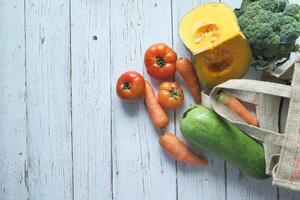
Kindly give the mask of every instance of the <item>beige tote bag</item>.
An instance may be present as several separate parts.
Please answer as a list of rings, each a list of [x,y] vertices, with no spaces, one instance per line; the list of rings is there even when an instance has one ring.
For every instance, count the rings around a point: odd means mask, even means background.
[[[266,173],[273,176],[273,184],[295,190],[300,190],[300,62],[298,58],[294,66],[294,72],[291,86],[276,83],[253,80],[247,80],[243,79],[237,80],[230,80],[215,87],[212,91],[209,96],[203,94],[203,104],[208,107],[212,108],[217,113],[251,136],[264,144],[266,163]],[[243,101],[254,104],[256,109],[256,113],[260,127],[253,126],[246,123],[238,116],[232,112],[225,106],[217,102],[217,95],[221,90],[225,90]],[[288,115],[284,133],[279,133],[278,126],[278,117],[281,98],[285,98],[289,99],[289,104]]]

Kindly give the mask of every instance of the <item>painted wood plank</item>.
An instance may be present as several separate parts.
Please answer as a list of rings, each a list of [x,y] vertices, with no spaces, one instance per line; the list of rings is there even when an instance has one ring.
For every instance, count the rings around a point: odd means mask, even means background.
[[[157,89],[157,82],[153,81],[147,74],[143,63],[143,56],[146,49],[150,44],[161,41],[171,45],[172,41],[171,6],[170,1],[157,1],[122,0],[111,3],[111,30],[112,82],[112,115],[113,119],[112,123],[113,137],[113,193],[114,199],[176,199],[176,171],[175,162],[167,157],[160,148],[158,142],[159,136],[162,131],[157,131],[153,128],[142,100],[130,103],[121,101],[116,95],[114,89],[116,81],[119,75],[125,71],[131,69],[144,74],[146,79],[151,80],[151,82]],[[173,114],[172,110],[169,114],[171,121],[167,129],[174,132]]]
[[[235,167],[228,164],[227,171],[227,198],[230,199],[238,199],[257,200],[255,199],[263,200],[276,199],[277,197],[277,188],[276,186],[272,186],[272,179],[270,178],[266,180],[262,180],[264,181],[254,179],[246,175],[239,170]]]
[[[24,168],[26,159],[26,111],[25,76],[25,51],[24,28],[24,1],[12,0],[14,1],[1,1],[0,4],[0,58],[1,56],[0,63],[0,112],[0,199],[15,200],[27,199],[28,195],[25,185],[26,175]]]
[[[199,168],[191,166],[178,163],[177,167],[178,177],[178,200],[199,199],[226,199],[225,190],[225,176],[224,161],[220,159],[215,156],[202,152],[199,153],[207,158],[209,162],[208,167],[203,168]],[[186,57],[191,58],[191,55],[188,51],[184,46],[179,36],[179,24],[183,16],[191,9],[202,3],[210,1],[195,1],[173,0],[173,28],[174,48],[178,53],[178,57]],[[177,80],[185,91],[185,100],[184,105],[180,108],[176,110],[176,133],[178,137],[183,138],[180,132],[180,125],[179,123],[183,113],[186,109],[194,103],[194,102],[183,80],[180,75],[176,75],[176,82]]]
[[[71,30],[72,86],[73,150],[74,160],[73,164],[74,172],[74,200],[112,199],[111,182],[111,120],[111,103],[110,96],[111,92],[110,83],[110,51],[109,20],[109,1],[72,1],[71,6],[71,21],[72,25]]]
[[[27,96],[28,116],[27,148],[28,157],[26,165],[26,172],[28,175],[27,186],[30,200],[53,199],[72,199],[72,165],[71,126],[70,71],[70,48],[69,0],[58,1],[44,0],[26,0],[26,70]]]

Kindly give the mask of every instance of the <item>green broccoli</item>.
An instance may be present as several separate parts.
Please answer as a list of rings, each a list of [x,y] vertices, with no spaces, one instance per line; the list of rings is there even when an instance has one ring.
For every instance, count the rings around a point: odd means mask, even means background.
[[[300,21],[300,5],[296,4],[290,4],[286,6],[283,12],[286,15],[290,16],[294,18],[298,21]]]
[[[288,4],[288,1],[286,0],[260,0],[259,3],[264,10],[267,10],[273,12],[282,12],[287,4]]]
[[[253,65],[260,69],[263,69],[267,67],[269,63],[284,58],[288,58],[291,52],[298,50],[298,46],[295,43],[300,34],[300,6],[296,4],[289,4],[288,0],[243,0],[242,4],[240,9],[236,10],[239,25],[246,38],[247,38],[251,47],[253,56]]]

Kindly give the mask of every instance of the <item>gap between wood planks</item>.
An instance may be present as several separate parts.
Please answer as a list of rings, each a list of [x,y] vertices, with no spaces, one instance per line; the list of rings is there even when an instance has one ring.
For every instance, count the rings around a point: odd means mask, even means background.
[[[113,200],[114,198],[114,194],[113,179],[114,173],[113,168],[114,170],[113,161],[113,132],[112,125],[113,127],[112,118],[112,111],[113,113],[112,106],[112,89],[113,89],[111,81],[110,82],[110,106],[111,104],[110,113],[110,131],[109,129],[110,135],[110,153],[111,155],[110,160],[111,158],[111,163],[110,168],[111,166],[110,173],[111,171],[110,176],[111,198]],[[109,37],[109,43],[110,49],[109,53],[110,59],[109,57],[110,63],[110,76],[112,76],[112,44],[111,37]],[[111,1],[109,1],[109,35],[111,36],[112,31],[111,24]]]
[[[73,131],[73,92],[72,87],[73,89],[72,80],[72,0],[69,0],[69,40],[69,58],[70,68],[69,72],[70,90],[70,113],[71,121],[70,119],[71,133],[71,151],[72,169],[72,184],[71,182],[72,188],[72,199],[74,200],[75,196],[74,176],[74,150]]]

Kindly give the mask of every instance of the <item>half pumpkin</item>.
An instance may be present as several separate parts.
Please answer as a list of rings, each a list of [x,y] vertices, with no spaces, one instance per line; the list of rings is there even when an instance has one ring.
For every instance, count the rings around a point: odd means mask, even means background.
[[[246,39],[240,30],[234,13],[225,3],[205,3],[193,9],[184,16],[180,24],[180,36],[185,45],[194,55],[195,66],[198,77],[205,85],[211,88],[227,80],[235,78],[241,78],[247,71],[251,62],[251,50]]]

